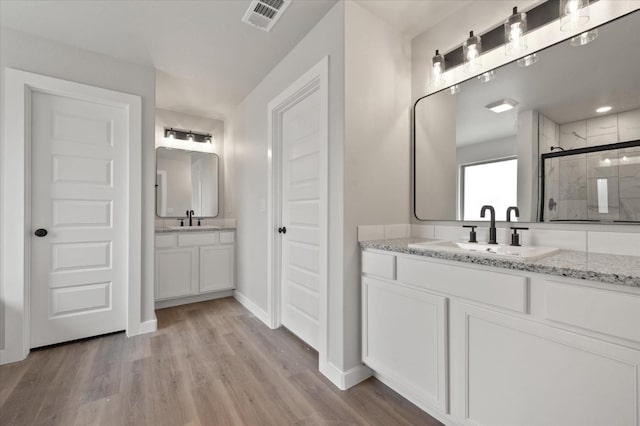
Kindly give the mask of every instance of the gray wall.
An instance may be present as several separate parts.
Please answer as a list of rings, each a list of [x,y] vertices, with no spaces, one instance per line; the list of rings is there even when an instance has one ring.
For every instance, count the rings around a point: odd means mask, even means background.
[[[153,69],[117,60],[107,56],[68,46],[8,29],[2,28],[0,32],[0,77],[4,87],[4,69],[8,67],[103,88],[142,96],[142,164],[133,166],[142,167],[142,191],[141,195],[142,209],[142,292],[141,321],[148,321],[154,318],[154,210],[155,202],[154,195],[155,173],[154,138],[155,70]],[[0,93],[0,108],[4,108],[4,88]],[[0,135],[4,135],[3,127]]]

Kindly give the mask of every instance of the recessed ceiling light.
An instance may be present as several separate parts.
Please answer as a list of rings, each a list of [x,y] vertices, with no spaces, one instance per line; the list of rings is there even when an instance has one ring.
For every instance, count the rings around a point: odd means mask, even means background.
[[[604,113],[609,111],[613,108],[610,106],[603,106],[596,109],[596,113]]]
[[[505,98],[487,105],[484,107],[496,113],[501,113],[513,109],[519,103],[513,99]]]

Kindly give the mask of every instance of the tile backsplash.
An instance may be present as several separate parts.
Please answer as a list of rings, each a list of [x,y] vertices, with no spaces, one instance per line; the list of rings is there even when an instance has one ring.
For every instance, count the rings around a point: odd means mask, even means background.
[[[228,218],[209,218],[200,220],[202,225],[213,226],[236,227],[236,219]],[[173,218],[168,218],[164,219],[156,217],[155,222],[155,229],[163,229],[169,226],[176,226],[180,224],[179,219]],[[194,224],[197,224],[197,219],[194,217]]]
[[[521,232],[523,245],[532,245],[556,247],[565,250],[582,251],[623,255],[640,256],[640,233],[628,232],[540,229],[530,229]],[[394,224],[392,225],[376,225],[358,226],[358,241],[363,241],[409,237],[447,240],[456,241],[467,241],[470,229],[457,225],[413,224]],[[505,227],[497,229],[497,238],[499,243],[510,243],[510,231]],[[488,231],[486,227],[477,227],[477,241],[486,241],[488,237]]]

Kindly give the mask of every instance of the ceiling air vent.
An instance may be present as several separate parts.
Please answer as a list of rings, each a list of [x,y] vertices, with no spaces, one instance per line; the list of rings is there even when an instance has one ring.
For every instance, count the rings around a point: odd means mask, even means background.
[[[253,0],[243,17],[242,21],[264,31],[270,31],[274,25],[279,19],[292,0]]]

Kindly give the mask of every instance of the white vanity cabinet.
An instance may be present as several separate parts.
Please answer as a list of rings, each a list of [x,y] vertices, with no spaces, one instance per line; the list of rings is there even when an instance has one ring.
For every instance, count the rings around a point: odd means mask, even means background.
[[[378,378],[444,423],[450,425],[498,426],[539,425],[640,425],[640,289],[502,269],[404,254],[367,249],[362,252],[362,292],[363,362],[373,369]]]
[[[191,231],[183,232],[157,233],[156,238],[155,301],[165,306],[207,299],[207,295],[213,296],[215,292],[231,290],[235,287],[234,278],[234,230],[225,230],[224,231],[202,232]],[[173,299],[177,303],[170,303]]]

